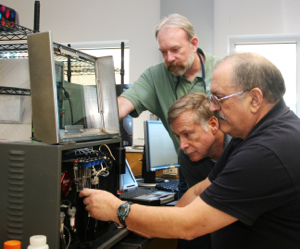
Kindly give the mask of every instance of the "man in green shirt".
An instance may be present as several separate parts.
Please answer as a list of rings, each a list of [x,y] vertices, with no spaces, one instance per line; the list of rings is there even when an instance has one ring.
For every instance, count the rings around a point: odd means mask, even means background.
[[[156,29],[155,35],[158,43],[159,51],[161,52],[164,62],[153,66],[145,70],[136,82],[118,98],[119,118],[123,119],[129,114],[134,117],[138,117],[143,111],[147,110],[159,117],[169,134],[174,144],[176,151],[180,149],[180,142],[173,132],[167,120],[168,112],[171,105],[179,98],[188,93],[197,92],[206,94],[209,93],[212,72],[215,63],[221,59],[206,53],[198,47],[198,40],[193,27],[188,19],[178,14],[172,14],[167,18],[163,19]],[[183,161],[189,164],[184,166],[195,170],[196,177],[199,182],[205,179],[208,173],[200,162],[196,167],[185,154],[178,152],[185,157]],[[179,196],[183,195],[187,188],[186,181],[190,182],[189,176],[184,177],[179,168]],[[179,241],[178,248],[193,248],[195,244],[190,244],[194,242]],[[198,246],[206,241],[195,242],[198,248],[210,248],[207,246]],[[201,175],[198,173],[204,170]]]
[[[210,82],[214,64],[220,59],[206,53],[198,47],[198,39],[190,22],[184,17],[177,14],[173,14],[161,22],[156,29],[156,38],[158,42],[159,49],[163,57],[164,62],[151,67],[145,70],[136,82],[125,92],[118,98],[119,114],[121,120],[129,114],[134,117],[138,117],[143,111],[147,110],[159,117],[172,138],[177,151],[179,147],[179,141],[173,133],[167,120],[167,113],[171,105],[182,96],[191,92],[209,93]]]

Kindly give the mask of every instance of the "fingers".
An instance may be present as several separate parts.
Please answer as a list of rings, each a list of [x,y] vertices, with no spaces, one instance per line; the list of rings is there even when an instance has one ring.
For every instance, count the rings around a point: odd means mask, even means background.
[[[82,197],[86,197],[91,195],[95,190],[91,189],[86,189],[82,190],[79,194],[80,199]]]

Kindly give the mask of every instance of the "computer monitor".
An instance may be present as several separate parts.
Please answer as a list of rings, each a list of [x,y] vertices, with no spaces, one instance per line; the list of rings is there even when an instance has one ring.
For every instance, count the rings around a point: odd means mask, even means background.
[[[170,138],[169,134],[161,121],[153,120],[145,120],[144,123],[144,133],[145,145],[144,149],[145,151],[144,155],[145,155],[144,162],[145,166],[143,169],[143,174],[144,182],[155,182],[155,172],[159,170],[168,169],[176,167],[179,167],[178,161],[178,157],[171,138]]]

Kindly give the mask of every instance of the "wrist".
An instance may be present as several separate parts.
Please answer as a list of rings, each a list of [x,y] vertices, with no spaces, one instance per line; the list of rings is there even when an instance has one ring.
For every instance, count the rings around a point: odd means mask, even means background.
[[[126,227],[126,223],[125,221],[128,216],[130,211],[130,207],[132,203],[126,202],[123,203],[118,207],[117,212],[118,223],[123,226]]]

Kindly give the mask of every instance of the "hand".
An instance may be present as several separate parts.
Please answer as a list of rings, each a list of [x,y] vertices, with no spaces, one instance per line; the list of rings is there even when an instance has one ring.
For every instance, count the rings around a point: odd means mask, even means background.
[[[83,201],[83,202],[86,206],[86,210],[89,212],[90,216],[96,219],[104,221],[113,221],[117,223],[119,223],[117,216],[117,210],[118,208],[123,202],[112,194],[106,191],[91,189],[84,189],[79,193],[79,197],[85,197]]]

